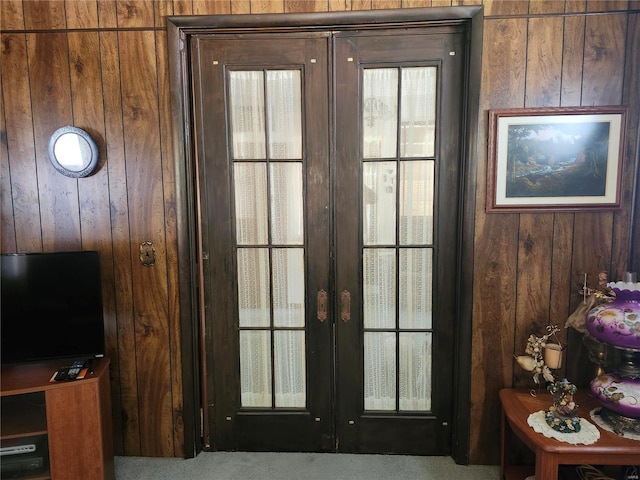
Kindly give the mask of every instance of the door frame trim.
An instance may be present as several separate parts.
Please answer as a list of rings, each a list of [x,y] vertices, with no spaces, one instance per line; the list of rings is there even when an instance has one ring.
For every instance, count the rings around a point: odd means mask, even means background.
[[[198,232],[195,175],[195,162],[192,145],[192,133],[189,46],[192,35],[211,33],[230,33],[338,30],[462,24],[467,26],[467,67],[468,88],[466,92],[464,113],[465,119],[462,162],[461,207],[458,270],[457,316],[455,328],[459,333],[456,337],[456,349],[454,369],[454,420],[452,428],[452,457],[457,463],[468,464],[469,460],[472,313],[473,255],[478,156],[477,149],[479,130],[483,16],[483,6],[448,7],[288,14],[167,16],[167,33],[172,134],[171,142],[176,180],[176,204],[179,293],[183,388],[184,457],[194,457],[203,447],[202,409],[208,407],[203,405],[201,375],[203,367],[199,289]]]

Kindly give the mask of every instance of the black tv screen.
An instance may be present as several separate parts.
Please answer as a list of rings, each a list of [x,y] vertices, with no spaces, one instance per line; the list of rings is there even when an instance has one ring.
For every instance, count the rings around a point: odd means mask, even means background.
[[[86,359],[104,354],[104,326],[101,287],[99,252],[94,251],[16,254],[1,254],[0,259],[0,288],[1,360],[3,364],[35,362],[55,358],[68,358]]]

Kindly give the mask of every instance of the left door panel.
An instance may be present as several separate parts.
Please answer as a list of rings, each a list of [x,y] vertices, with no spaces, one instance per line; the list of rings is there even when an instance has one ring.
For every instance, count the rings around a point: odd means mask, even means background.
[[[195,115],[193,119],[201,252],[202,298],[206,349],[206,380],[205,393],[209,441],[217,450],[332,451],[334,442],[332,411],[332,330],[324,293],[329,290],[330,252],[328,74],[328,37],[324,35],[223,35],[195,37],[191,47]]]

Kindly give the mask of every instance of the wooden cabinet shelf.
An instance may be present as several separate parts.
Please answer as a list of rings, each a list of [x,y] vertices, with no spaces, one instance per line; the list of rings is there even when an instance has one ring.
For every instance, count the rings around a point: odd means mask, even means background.
[[[35,364],[3,366],[1,380],[0,443],[4,446],[36,445],[36,452],[4,457],[4,469],[10,462],[20,459],[31,459],[42,464],[33,475],[26,473],[21,478],[27,480],[114,480],[112,426],[110,396],[109,363],[106,358],[94,362],[93,372],[82,379],[68,382],[50,382],[54,372],[70,361],[53,361]],[[8,474],[6,478],[15,478]]]
[[[46,422],[45,401],[43,392],[35,392],[37,393],[22,394],[2,397],[1,408],[0,412],[2,412],[0,434],[0,440],[4,440],[23,437],[46,434]]]
[[[533,476],[535,472],[533,468],[529,467],[517,466],[506,466],[504,473],[504,480],[525,480],[528,476]]]

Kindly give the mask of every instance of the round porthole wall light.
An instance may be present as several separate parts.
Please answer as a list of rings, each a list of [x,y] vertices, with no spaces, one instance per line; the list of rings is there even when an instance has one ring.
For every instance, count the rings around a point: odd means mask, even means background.
[[[86,177],[94,171],[98,164],[98,149],[94,140],[86,131],[76,127],[70,126],[66,126],[58,129],[51,135],[48,146],[48,155],[51,162],[55,169],[62,174],[69,177],[76,178]]]

